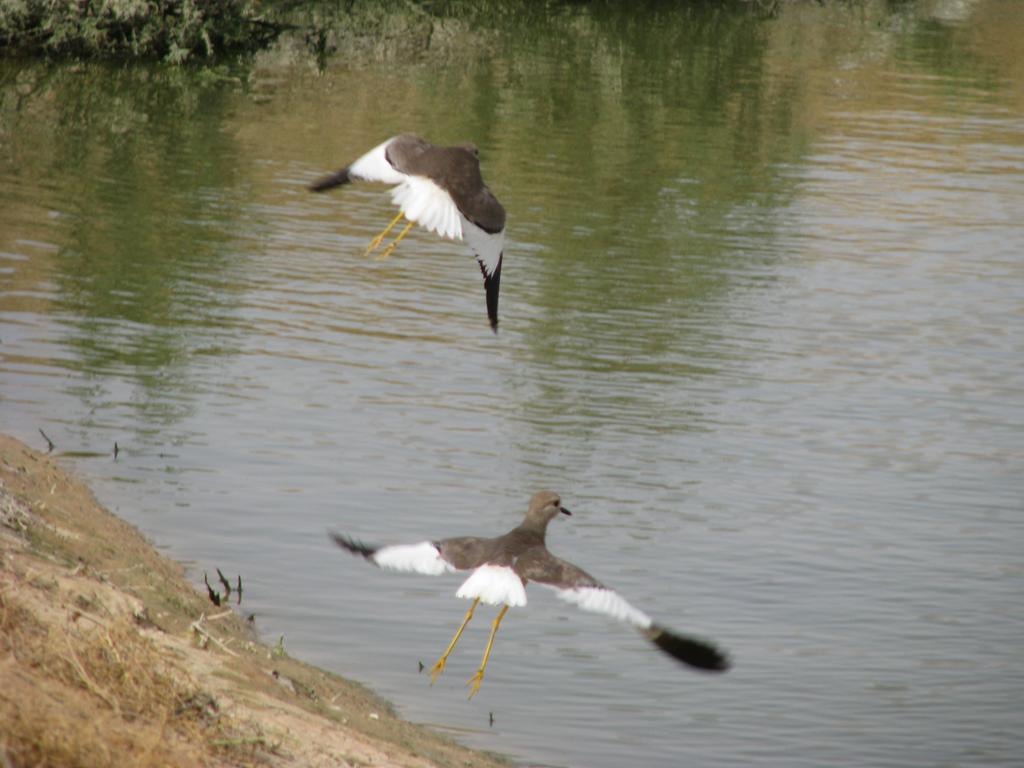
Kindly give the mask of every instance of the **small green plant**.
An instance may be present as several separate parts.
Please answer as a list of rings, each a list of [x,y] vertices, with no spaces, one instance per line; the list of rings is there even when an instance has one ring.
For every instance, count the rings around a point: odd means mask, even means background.
[[[271,654],[273,658],[283,658],[287,656],[284,644],[285,638],[282,634],[275,645],[271,650]]]

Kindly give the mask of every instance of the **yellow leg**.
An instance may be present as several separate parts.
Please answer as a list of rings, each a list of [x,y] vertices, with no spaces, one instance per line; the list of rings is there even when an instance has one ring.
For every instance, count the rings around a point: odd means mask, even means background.
[[[399,234],[376,258],[380,260],[386,259],[394,250],[397,245],[406,235],[414,223],[410,220]]]
[[[464,629],[470,620],[476,607],[480,600],[479,596],[474,601],[467,612],[461,625],[457,631],[446,649],[442,655],[430,670],[431,680],[432,685],[444,669],[447,659],[454,648]]]
[[[373,250],[380,246],[386,236],[394,227],[397,224],[404,214],[400,211],[387,227],[370,242],[366,250],[365,255],[369,255]]]
[[[468,698],[471,699],[479,689],[484,675],[484,672],[492,646],[494,638],[503,617],[507,611],[509,606],[506,604],[492,622],[492,628],[489,639],[487,643],[480,667],[474,676],[466,683],[471,689]]]

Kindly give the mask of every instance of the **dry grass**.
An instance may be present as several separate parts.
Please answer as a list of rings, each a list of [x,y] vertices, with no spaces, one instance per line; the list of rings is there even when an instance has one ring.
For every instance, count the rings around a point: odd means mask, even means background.
[[[112,615],[99,600],[89,601],[98,614],[71,607],[63,624],[44,624],[28,606],[38,599],[39,586],[9,584],[0,595],[0,695],[0,747],[12,765],[94,768],[128,764],[140,766],[194,766],[225,758],[233,765],[260,764],[264,746],[258,736],[243,733],[220,712],[215,698],[199,690],[184,671],[171,665],[164,651],[151,641],[131,617]]]

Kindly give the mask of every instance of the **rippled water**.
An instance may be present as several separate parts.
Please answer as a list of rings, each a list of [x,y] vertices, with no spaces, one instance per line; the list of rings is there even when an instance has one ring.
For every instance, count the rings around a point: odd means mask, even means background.
[[[242,573],[259,628],[293,653],[376,687],[411,718],[455,729],[463,740],[538,765],[1004,765],[1019,760],[1024,706],[1022,460],[1024,456],[1024,70],[1021,5],[994,1],[844,7],[786,6],[778,18],[706,9],[623,14],[604,6],[506,20],[466,41],[457,24],[439,27],[428,48],[362,65],[333,59],[324,72],[262,59],[236,83],[153,69],[3,65],[0,146],[0,427],[42,448],[41,427],[110,504],[193,570]],[[336,551],[324,534],[329,527],[381,542],[502,531],[516,524],[532,491],[556,488],[575,515],[552,529],[548,543],[669,625],[716,639],[732,651],[737,667],[724,678],[690,674],[649,649],[635,633],[536,593],[503,623],[481,693],[467,704],[462,687],[479,662],[491,613],[481,610],[434,688],[417,669],[441,653],[467,605],[451,598],[459,581],[384,574]],[[363,257],[364,244],[392,217],[386,192],[368,187],[312,197],[303,185],[390,134],[411,128],[439,142],[476,141],[486,177],[510,213],[499,335],[489,333],[477,266],[460,248],[415,231],[386,262]]]

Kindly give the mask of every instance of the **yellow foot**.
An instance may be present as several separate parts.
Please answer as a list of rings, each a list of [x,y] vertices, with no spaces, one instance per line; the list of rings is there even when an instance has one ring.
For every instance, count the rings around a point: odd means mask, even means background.
[[[399,234],[386,249],[379,254],[376,258],[380,260],[386,259],[394,250],[397,245],[408,233],[414,222],[410,219]],[[399,219],[396,218],[395,222],[393,222],[391,226]],[[404,214],[399,213],[399,217]]]
[[[397,240],[388,245],[384,250],[375,256],[375,260],[381,261],[389,257],[394,250],[397,244]],[[372,251],[368,250],[367,253],[368,254]]]
[[[380,246],[384,239],[388,231],[385,231],[376,236],[368,245],[365,252],[364,256],[369,256],[374,250]]]
[[[369,244],[366,250],[365,255],[367,256],[374,250],[381,245],[384,239],[402,217],[404,214],[400,211],[384,230],[375,237]],[[407,231],[408,227],[404,230]]]
[[[432,686],[436,681],[436,680],[443,671],[446,664],[446,658],[440,657],[430,670],[431,684]]]
[[[472,699],[479,689],[483,679],[483,671],[481,668],[467,683],[467,687],[471,687],[468,699]]]

